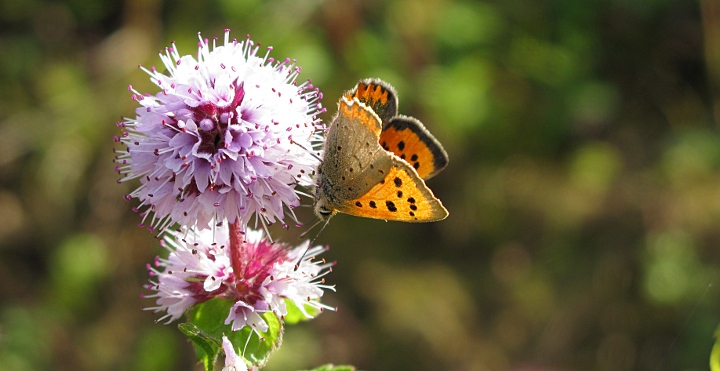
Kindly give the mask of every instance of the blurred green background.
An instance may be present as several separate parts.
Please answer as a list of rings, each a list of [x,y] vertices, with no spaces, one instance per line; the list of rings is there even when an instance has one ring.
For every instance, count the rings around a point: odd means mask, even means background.
[[[135,112],[127,84],[143,92],[157,92],[139,66],[162,65],[156,53],[175,39],[181,54],[195,54],[198,30],[206,37],[221,37],[224,28],[274,47],[274,58],[294,57],[303,68],[301,79],[309,78],[323,90],[330,120],[340,94],[365,77],[381,77],[399,89],[400,112],[420,118],[450,153],[450,167],[428,183],[451,213],[447,220],[425,226],[337,216],[315,242],[331,246],[325,257],[339,263],[327,280],[338,288],[324,300],[340,310],[287,329],[283,348],[273,356],[267,370],[305,369],[325,362],[348,363],[369,370],[706,370],[715,329],[720,322],[720,30],[720,5],[717,1],[643,0],[503,0],[487,1],[437,0],[177,1],[3,0],[0,4],[0,370],[197,370],[191,348],[174,326],[153,323],[158,316],[140,309],[152,303],[139,297],[147,277],[145,267],[161,250],[152,233],[136,226],[140,218],[130,210],[138,202],[121,198],[139,183],[117,184],[112,161],[116,119]],[[283,240],[294,244],[302,229],[272,231]],[[309,207],[300,214],[308,226],[314,218]]]

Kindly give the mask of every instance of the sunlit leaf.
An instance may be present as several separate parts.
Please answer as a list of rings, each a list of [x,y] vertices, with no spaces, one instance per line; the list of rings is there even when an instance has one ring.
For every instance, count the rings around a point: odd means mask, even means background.
[[[710,367],[711,371],[720,371],[720,328],[718,328],[715,333],[716,341],[712,349],[710,357]]]
[[[284,322],[288,324],[295,324],[302,321],[306,321],[316,316],[320,313],[319,309],[313,307],[305,304],[305,310],[311,317],[307,318],[305,314],[303,314],[294,302],[289,300],[286,300],[287,309],[288,313],[284,316]]]
[[[222,335],[226,336],[234,346],[237,353],[256,366],[263,367],[268,360],[273,351],[280,347],[282,340],[282,334],[283,330],[282,323],[274,314],[269,312],[261,315],[268,325],[269,330],[259,335],[247,326],[238,331],[232,331],[231,325],[223,324],[234,302],[228,299],[217,298],[206,302],[193,306],[188,314],[189,322],[194,325],[196,331],[191,333],[191,340],[197,345],[198,357],[198,362],[214,361],[218,354],[214,346],[220,347],[222,343]]]

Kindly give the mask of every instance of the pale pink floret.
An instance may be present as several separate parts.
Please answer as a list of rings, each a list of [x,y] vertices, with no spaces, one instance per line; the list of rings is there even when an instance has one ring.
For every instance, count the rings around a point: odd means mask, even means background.
[[[233,345],[226,336],[222,336],[222,347],[225,354],[225,359],[224,366],[222,371],[247,371],[248,369],[242,357],[237,354]]]

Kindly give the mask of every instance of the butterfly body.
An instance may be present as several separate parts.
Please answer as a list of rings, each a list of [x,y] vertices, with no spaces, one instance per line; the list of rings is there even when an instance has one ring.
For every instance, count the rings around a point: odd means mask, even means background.
[[[397,100],[394,90],[387,84],[379,80],[364,80],[340,99],[338,111],[327,132],[322,161],[318,173],[319,179],[316,189],[316,214],[324,220],[339,212],[363,217],[411,222],[426,222],[444,219],[448,215],[447,211],[422,180],[438,173],[447,163],[447,156],[442,147],[416,119],[397,115]]]

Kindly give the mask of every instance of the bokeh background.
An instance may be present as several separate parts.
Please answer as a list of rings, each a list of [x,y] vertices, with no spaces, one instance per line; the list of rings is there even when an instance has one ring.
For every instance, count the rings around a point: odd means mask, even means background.
[[[303,68],[301,79],[309,78],[323,90],[329,120],[341,93],[365,77],[381,77],[398,88],[401,112],[421,119],[448,150],[450,167],[428,183],[451,212],[446,221],[422,225],[367,220],[343,215],[334,218],[316,242],[332,247],[326,257],[339,263],[328,279],[339,289],[324,300],[340,310],[287,329],[283,348],[273,356],[267,370],[308,368],[328,362],[353,364],[366,370],[705,370],[720,317],[720,4],[713,0],[489,0],[374,0],[180,1],[3,0],[0,4],[0,370],[196,370],[192,349],[173,325],[155,324],[158,316],[140,309],[152,303],[139,297],[147,277],[145,265],[162,251],[152,233],[136,226],[140,219],[122,197],[138,184],[118,184],[112,161],[116,120],[135,111],[128,84],[145,93],[156,91],[138,65],[162,65],[156,53],[175,39],[182,55],[195,53],[198,30],[206,37],[221,37],[224,28],[274,47],[274,58],[294,57]],[[275,236],[293,244],[305,229],[273,230]],[[301,215],[308,226],[314,218],[308,207]]]

